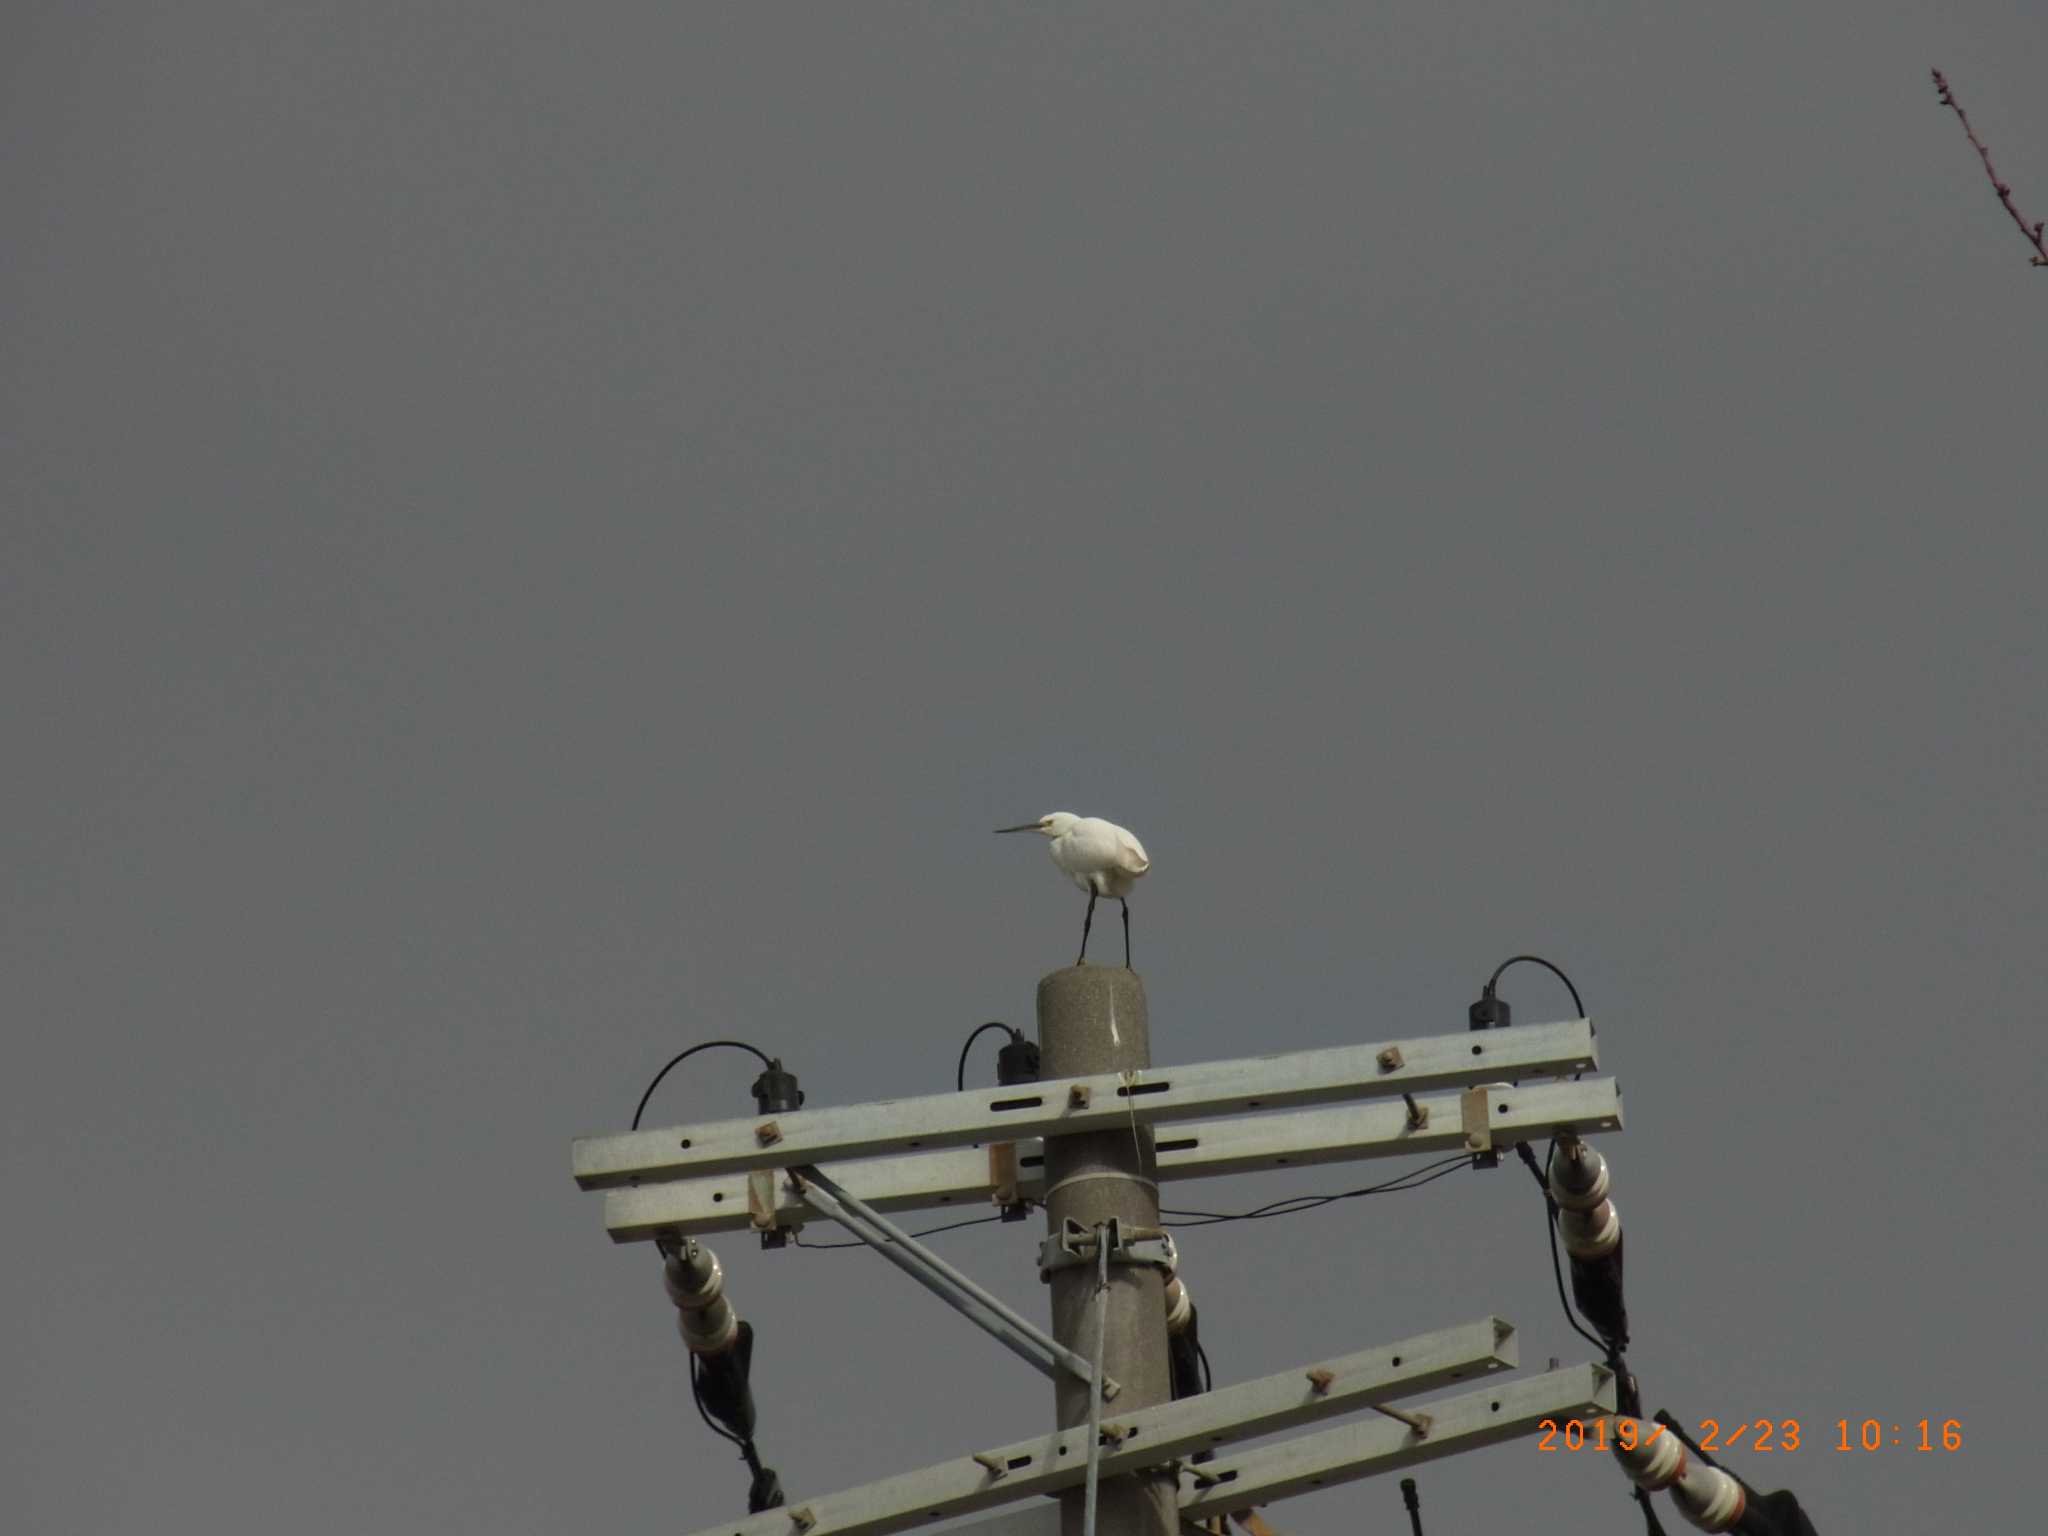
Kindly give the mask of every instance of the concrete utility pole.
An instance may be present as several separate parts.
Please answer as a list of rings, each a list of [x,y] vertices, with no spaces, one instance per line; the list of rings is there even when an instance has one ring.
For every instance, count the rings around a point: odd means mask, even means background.
[[[1139,977],[1128,969],[1078,965],[1049,973],[1038,984],[1036,1001],[1042,1080],[1128,1072],[1139,1082],[1150,1060],[1146,997]],[[1050,1233],[1058,1236],[1069,1219],[1092,1231],[1114,1218],[1128,1235],[1159,1226],[1153,1131],[1135,1117],[1113,1129],[1044,1138],[1045,1199]],[[1103,1370],[1122,1386],[1112,1410],[1117,1415],[1169,1401],[1171,1389],[1162,1271],[1152,1264],[1110,1263]],[[1099,1488],[1097,1536],[1173,1536],[1177,1520],[1177,1483],[1172,1473],[1156,1469],[1104,1479]],[[1093,1263],[1054,1269],[1050,1280],[1053,1334],[1061,1344],[1090,1356],[1096,1345],[1098,1270]],[[1057,1423],[1062,1428],[1088,1423],[1092,1398],[1085,1383],[1062,1377],[1055,1386]],[[1084,1489],[1076,1487],[1061,1494],[1061,1536],[1083,1536]]]

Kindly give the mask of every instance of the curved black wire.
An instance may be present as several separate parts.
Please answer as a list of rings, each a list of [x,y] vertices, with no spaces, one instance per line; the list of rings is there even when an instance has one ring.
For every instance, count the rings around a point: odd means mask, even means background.
[[[973,1218],[929,1228],[907,1234],[913,1238],[921,1238],[962,1228],[996,1222],[1003,1219],[999,1213],[991,1216]],[[808,1251],[824,1251],[867,1247],[871,1245],[859,1239],[843,1242],[811,1243],[803,1241],[800,1232],[793,1232],[792,1237],[795,1245]]]
[[[1422,1166],[1376,1185],[1329,1195],[1299,1195],[1272,1202],[1245,1212],[1225,1213],[1161,1207],[1161,1215],[1186,1219],[1161,1221],[1167,1227],[1194,1227],[1240,1220],[1253,1220],[1295,1214],[1339,1201],[1378,1193],[1397,1192],[1417,1188],[1469,1165],[1468,1155],[1460,1153]]]
[[[956,1075],[956,1090],[964,1092],[964,1072],[969,1053],[976,1040],[989,1029],[1008,1029],[1013,1041],[1022,1039],[1021,1031],[1000,1021],[990,1021],[975,1028],[969,1035],[961,1050]]]
[[[1544,1197],[1555,1283],[1561,1306],[1569,1324],[1579,1335],[1610,1359],[1618,1359],[1618,1353],[1611,1344],[1597,1337],[1580,1324],[1573,1308],[1568,1300],[1563,1278],[1558,1238],[1558,1221],[1560,1208],[1528,1142],[1517,1143],[1516,1151],[1535,1179]],[[1553,1136],[1550,1153],[1555,1154],[1556,1140]]]
[[[719,1436],[740,1447],[743,1455],[751,1456],[752,1442],[716,1422],[709,1414],[703,1402],[700,1381],[701,1361],[693,1351],[690,1357],[690,1382],[695,1405],[706,1426]]]
[[[739,1435],[716,1422],[709,1414],[703,1402],[700,1381],[700,1360],[693,1352],[690,1367],[690,1379],[694,1403],[705,1425],[721,1438],[735,1445],[756,1482],[761,1479],[764,1469],[755,1441],[751,1438]]]
[[[1213,1373],[1204,1347],[1197,1339],[1196,1346],[1196,1352],[1203,1374],[1205,1391],[1213,1391]]]
[[[1553,1197],[1546,1196],[1547,1220],[1554,1276],[1561,1306],[1571,1327],[1583,1338],[1610,1359],[1617,1359],[1619,1354],[1610,1343],[1597,1337],[1580,1324],[1567,1298],[1563,1277],[1557,1230],[1559,1209]]]
[[[1561,968],[1540,956],[1529,954],[1521,954],[1510,958],[1499,966],[1485,986],[1485,995],[1493,995],[1500,977],[1509,967],[1517,963],[1536,963],[1548,969],[1560,979],[1572,996],[1578,1017],[1586,1017],[1584,1006],[1575,986]]]
[[[1560,1303],[1569,1325],[1585,1340],[1603,1353],[1610,1368],[1624,1388],[1629,1388],[1632,1380],[1623,1351],[1614,1342],[1597,1337],[1580,1324],[1568,1300],[1563,1279],[1558,1237],[1559,1208],[1545,1183],[1546,1211],[1554,1278]],[[1638,1487],[1633,1493],[1645,1519],[1648,1536],[1664,1536],[1664,1529],[1655,1512],[1647,1490]]]
[[[656,1088],[670,1070],[687,1058],[703,1050],[718,1047],[736,1048],[751,1052],[763,1063],[764,1068],[772,1070],[776,1064],[758,1048],[744,1042],[729,1040],[710,1040],[688,1048],[671,1059],[654,1077],[643,1094],[632,1119],[632,1129],[637,1131],[646,1106]]]
[[[1542,1190],[1553,1266],[1553,1276],[1562,1311],[1573,1330],[1604,1355],[1624,1394],[1623,1411],[1639,1417],[1640,1403],[1630,1404],[1624,1399],[1635,1391],[1623,1350],[1614,1341],[1602,1339],[1581,1325],[1567,1296],[1563,1275],[1558,1233],[1560,1208],[1528,1142],[1517,1143],[1516,1151]],[[1645,1519],[1647,1536],[1665,1536],[1665,1530],[1655,1511],[1648,1490],[1638,1487],[1632,1493]],[[1549,1155],[1554,1157],[1559,1138],[1552,1136]],[[1575,1005],[1579,1002],[1576,990],[1572,989]],[[1582,1003],[1579,1016],[1585,1017]]]

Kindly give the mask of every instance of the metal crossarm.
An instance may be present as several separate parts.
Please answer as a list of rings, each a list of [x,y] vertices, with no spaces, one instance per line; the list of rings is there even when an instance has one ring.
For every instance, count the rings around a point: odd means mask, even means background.
[[[1425,1121],[1417,1127],[1401,1099],[1215,1120],[1181,1121],[1161,1130],[1156,1145],[1161,1183],[1263,1170],[1463,1150],[1466,1138],[1463,1094],[1454,1092],[1415,1095]],[[1017,1199],[1040,1199],[1043,1191],[1041,1144],[1031,1139],[1017,1146],[1015,1184],[1006,1169],[993,1168],[989,1148],[958,1148],[834,1164],[833,1176],[876,1210],[891,1212],[989,1204],[1001,1189],[1013,1189]],[[615,1242],[801,1225],[812,1212],[785,1176],[772,1180],[772,1210],[753,1211],[747,1173],[738,1173],[607,1190],[604,1198],[605,1224]],[[1486,1117],[1495,1142],[1538,1141],[1565,1129],[1584,1135],[1622,1128],[1622,1098],[1613,1078],[1486,1089]]]
[[[1135,1119],[1152,1124],[1299,1106],[1378,1098],[1492,1082],[1586,1072],[1598,1064],[1590,1020],[1583,1019],[1149,1070],[1134,1082],[1113,1074],[727,1120],[576,1140],[572,1153],[574,1177],[586,1190],[809,1163],[836,1164],[888,1154],[1116,1128]]]
[[[1598,1417],[1615,1411],[1615,1377],[1605,1366],[1590,1362],[1520,1380],[1502,1380],[1486,1389],[1417,1405],[1430,1419],[1427,1434],[1385,1418],[1368,1418],[1323,1432],[1221,1458],[1201,1466],[1182,1468],[1180,1514],[1193,1519],[1235,1511],[1534,1433],[1545,1418]]]
[[[1494,1317],[1107,1419],[1100,1428],[1099,1471],[1103,1478],[1165,1463],[1199,1450],[1304,1424],[1511,1367],[1516,1359],[1512,1326]],[[929,1467],[815,1499],[793,1499],[788,1507],[703,1528],[697,1536],[822,1536],[875,1536],[924,1526],[936,1519],[1073,1487],[1086,1477],[1088,1430],[1079,1426],[992,1449],[964,1454]]]
[[[1178,1510],[1182,1532],[1207,1532],[1195,1523],[1247,1508],[1532,1434],[1544,1419],[1592,1418],[1615,1411],[1613,1377],[1602,1365],[1584,1364],[1521,1380],[1501,1380],[1485,1391],[1425,1403],[1432,1424],[1427,1437],[1416,1437],[1395,1423],[1367,1421],[1244,1452],[1231,1458],[1181,1470]],[[951,1529],[948,1536],[1060,1536],[1060,1510],[1047,1504],[1004,1511]]]

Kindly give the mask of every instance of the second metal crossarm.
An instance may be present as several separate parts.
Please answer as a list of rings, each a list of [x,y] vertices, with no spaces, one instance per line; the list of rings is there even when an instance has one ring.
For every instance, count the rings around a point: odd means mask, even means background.
[[[1605,1365],[1586,1363],[1425,1404],[1430,1422],[1426,1435],[1395,1421],[1370,1417],[1326,1431],[1244,1451],[1198,1467],[1184,1468],[1179,1505],[1184,1520],[1227,1513],[1534,1433],[1546,1417],[1597,1417],[1615,1411],[1614,1375]]]
[[[1585,1363],[1518,1380],[1501,1380],[1483,1390],[1427,1402],[1432,1427],[1426,1436],[1405,1432],[1398,1424],[1368,1420],[1237,1453],[1225,1460],[1181,1469],[1177,1504],[1182,1531],[1202,1530],[1195,1522],[1534,1434],[1544,1420],[1593,1419],[1615,1411],[1615,1385],[1612,1373],[1603,1364]],[[1060,1536],[1060,1510],[1041,1504],[1003,1511],[952,1529],[951,1536]]]
[[[1492,1318],[1342,1356],[1173,1402],[1118,1415],[1101,1424],[1098,1474],[1105,1478],[1166,1462],[1208,1448],[1305,1424],[1507,1369],[1516,1359],[1513,1327]],[[701,1536],[830,1536],[876,1536],[929,1525],[934,1518],[965,1513],[1074,1486],[1086,1477],[1088,1430],[1080,1425],[1004,1446],[964,1454],[923,1469],[817,1498],[792,1500],[789,1507],[704,1528]]]

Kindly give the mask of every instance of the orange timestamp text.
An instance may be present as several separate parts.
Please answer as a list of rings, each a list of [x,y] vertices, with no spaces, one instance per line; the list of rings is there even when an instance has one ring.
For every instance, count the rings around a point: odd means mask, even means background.
[[[1952,1418],[1938,1421],[1927,1418],[1901,1424],[1872,1419],[1855,1421],[1845,1418],[1834,1421],[1837,1434],[1832,1442],[1813,1442],[1839,1452],[1908,1449],[1921,1452],[1961,1450],[1964,1441],[1961,1422]],[[1653,1443],[1664,1431],[1664,1425],[1627,1418],[1585,1420],[1541,1419],[1538,1447],[1542,1451],[1633,1450]],[[1760,1452],[1797,1451],[1808,1443],[1799,1419],[1725,1421],[1701,1419],[1696,1441],[1705,1453],[1740,1447]]]

